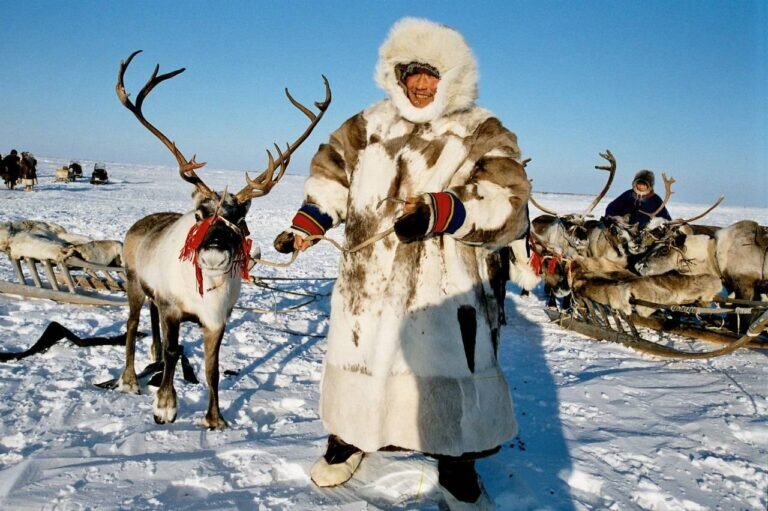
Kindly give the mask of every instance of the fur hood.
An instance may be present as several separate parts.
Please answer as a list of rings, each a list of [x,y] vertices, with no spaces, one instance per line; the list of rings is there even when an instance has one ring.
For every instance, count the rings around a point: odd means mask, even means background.
[[[461,34],[449,27],[425,19],[405,18],[395,24],[379,51],[379,59],[375,73],[375,81],[388,94],[401,116],[410,121],[419,124],[429,122],[441,117],[472,106],[477,96],[477,67],[474,55]],[[396,65],[417,62],[430,65],[440,72],[440,81],[435,99],[431,104],[423,108],[414,107],[409,101],[396,72]]]
[[[635,176],[632,183],[632,187],[634,192],[641,196],[649,194],[653,192],[655,184],[655,176],[653,172],[649,170],[640,170]],[[645,192],[641,192],[637,189],[637,185],[638,181],[644,182],[649,185],[649,190]]]

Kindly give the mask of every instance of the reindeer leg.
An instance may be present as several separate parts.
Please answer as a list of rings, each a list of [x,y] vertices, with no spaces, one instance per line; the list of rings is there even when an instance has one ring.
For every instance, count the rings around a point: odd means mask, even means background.
[[[755,296],[755,287],[756,279],[741,276],[732,279],[731,283],[735,298],[745,300],[753,300]],[[745,333],[750,323],[750,316],[747,314],[733,314],[728,316],[728,326],[734,331],[740,334]]]
[[[177,363],[182,351],[178,345],[180,318],[162,312],[160,320],[163,328],[164,352],[164,364],[162,380],[154,400],[153,409],[155,422],[161,424],[175,422],[177,415],[177,396],[173,382]]]
[[[223,429],[229,426],[221,415],[219,407],[218,393],[219,377],[219,350],[224,332],[224,324],[220,327],[215,329],[210,329],[204,326],[204,340],[206,377],[209,390],[209,396],[208,409],[204,420],[203,425],[210,429]]]
[[[151,359],[154,363],[162,360],[162,339],[160,333],[159,318],[159,314],[157,306],[152,300],[150,303],[150,312],[152,335]]]
[[[133,279],[129,279],[127,285],[127,290],[129,305],[129,315],[126,327],[125,362],[125,367],[123,373],[117,381],[115,387],[122,391],[137,394],[139,393],[139,386],[134,366],[136,337],[139,324],[141,309],[145,300],[145,295],[137,281]]]

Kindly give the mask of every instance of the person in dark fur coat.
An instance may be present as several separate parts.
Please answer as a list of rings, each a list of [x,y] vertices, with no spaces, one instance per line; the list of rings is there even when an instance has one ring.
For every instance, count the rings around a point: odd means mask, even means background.
[[[528,225],[527,202],[531,193],[516,138],[491,112],[475,105],[477,74],[475,58],[461,34],[448,27],[427,20],[407,18],[395,24],[380,51],[375,78],[388,97],[347,120],[315,154],[305,186],[304,203],[289,228],[275,239],[275,249],[286,253],[312,246],[307,238],[344,223],[347,246],[354,247],[394,226],[394,233],[358,251],[343,254],[331,304],[331,316],[321,386],[320,414],[329,436],[326,452],[311,468],[311,479],[320,487],[338,486],[351,478],[366,453],[392,449],[421,452],[436,458],[440,484],[450,509],[492,509],[494,503],[483,489],[475,469],[475,460],[493,454],[518,431],[507,381],[498,363],[499,317],[490,261],[504,247],[524,233]]]
[[[14,188],[19,178],[20,168],[20,159],[16,150],[14,148],[9,154],[5,156],[3,160],[5,164],[5,174],[6,172],[5,183],[10,190]]]
[[[616,217],[624,217],[631,224],[637,224],[641,227],[647,225],[651,218],[649,214],[657,210],[661,205],[663,201],[654,191],[655,179],[654,173],[649,170],[641,170],[634,177],[631,188],[609,203],[606,209],[605,216]],[[672,220],[665,206],[656,216],[663,219]]]

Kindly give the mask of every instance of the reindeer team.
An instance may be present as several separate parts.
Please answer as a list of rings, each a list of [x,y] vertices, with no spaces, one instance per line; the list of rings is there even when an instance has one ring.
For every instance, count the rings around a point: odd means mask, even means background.
[[[555,305],[557,297],[564,299],[563,307],[568,307],[571,295],[583,296],[628,314],[632,311],[632,299],[665,304],[690,304],[698,301],[709,302],[724,288],[738,299],[755,300],[768,293],[767,273],[768,229],[748,219],[724,228],[705,227],[692,224],[722,203],[723,197],[701,214],[692,218],[666,221],[656,217],[671,198],[674,179],[664,176],[665,195],[660,208],[649,214],[651,221],[643,228],[627,224],[625,218],[605,217],[599,221],[586,219],[608,190],[616,170],[616,160],[609,151],[601,155],[610,165],[597,168],[609,171],[608,183],[582,214],[561,214],[538,204],[534,198],[531,202],[546,214],[533,219],[530,238],[512,243],[512,261],[509,278],[527,292],[543,280],[550,305]],[[635,307],[640,315],[649,315],[655,310],[648,307]]]

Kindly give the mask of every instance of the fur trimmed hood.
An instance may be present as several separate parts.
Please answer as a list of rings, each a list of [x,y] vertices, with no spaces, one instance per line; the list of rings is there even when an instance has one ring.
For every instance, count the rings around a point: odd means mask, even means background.
[[[387,39],[379,49],[379,59],[375,73],[375,81],[389,96],[401,116],[410,121],[419,124],[429,122],[441,117],[472,106],[477,96],[477,85],[478,75],[476,62],[471,50],[461,34],[449,27],[425,19],[403,18],[392,27]],[[396,66],[408,64],[412,62],[417,62],[431,66],[440,72],[440,81],[435,99],[431,104],[423,108],[414,107],[409,101],[396,71]]]
[[[652,193],[654,189],[655,183],[655,176],[653,172],[649,170],[640,170],[635,176],[632,183],[632,188],[638,195],[643,196]],[[649,186],[649,190],[644,192],[639,191],[636,186],[638,182],[644,182]]]

